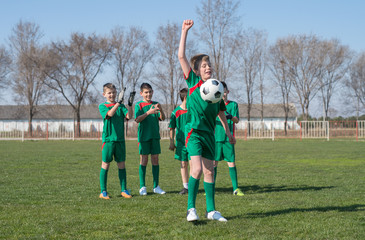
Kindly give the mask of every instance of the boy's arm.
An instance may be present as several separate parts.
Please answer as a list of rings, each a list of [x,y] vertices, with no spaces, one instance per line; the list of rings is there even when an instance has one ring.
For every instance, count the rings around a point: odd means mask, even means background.
[[[158,110],[159,108],[160,113],[160,117],[158,118],[162,121],[165,120],[165,115],[161,105],[158,103],[157,106]]]
[[[148,115],[157,113],[159,110],[154,104],[147,112],[137,117],[136,117],[135,121],[138,123],[139,123],[145,119]]]
[[[236,141],[234,137],[231,133],[228,126],[227,120],[225,115],[225,111],[220,111],[218,115],[219,118],[225,130],[226,134],[229,139],[229,141],[231,144],[235,144],[236,142]]]
[[[184,75],[187,76],[189,75],[190,68],[191,68],[188,60],[187,59],[185,51],[186,51],[186,43],[188,31],[193,25],[194,24],[193,20],[184,20],[182,27],[181,37],[179,46],[178,55],[179,61],[183,71]]]
[[[117,102],[113,107],[113,108],[108,111],[107,116],[108,117],[110,118],[114,116],[117,110],[121,104]]]
[[[170,143],[169,150],[174,151],[174,150],[176,147],[174,142],[175,130],[176,129],[170,128],[170,133],[169,131],[170,135]]]

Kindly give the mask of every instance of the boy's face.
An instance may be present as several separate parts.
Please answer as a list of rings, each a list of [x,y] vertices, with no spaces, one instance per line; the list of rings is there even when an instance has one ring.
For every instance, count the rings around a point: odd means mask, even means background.
[[[141,97],[142,96],[144,101],[149,102],[151,101],[153,95],[153,91],[152,89],[144,88],[140,93]]]
[[[223,100],[226,102],[228,99],[229,89],[228,91],[225,87],[224,89]]]
[[[115,102],[116,94],[116,89],[112,88],[105,88],[103,94],[103,95],[106,99],[107,101],[112,103]]]
[[[201,79],[204,81],[211,78],[212,73],[211,64],[210,62],[203,60],[200,65],[199,71]]]

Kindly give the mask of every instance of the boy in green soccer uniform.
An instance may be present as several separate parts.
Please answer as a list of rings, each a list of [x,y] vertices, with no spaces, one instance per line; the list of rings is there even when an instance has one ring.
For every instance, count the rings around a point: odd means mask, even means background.
[[[225,133],[225,130],[218,116],[216,120],[217,121],[216,125],[215,134],[215,156],[214,177],[216,181],[218,162],[222,160],[227,161],[228,166],[233,188],[233,195],[244,196],[243,192],[238,188],[237,177],[237,172],[235,162],[235,150],[234,145],[230,144],[228,139]],[[226,116],[229,128],[232,135],[234,136],[235,126],[239,121],[239,116],[238,105],[236,102],[228,100],[228,95],[229,91],[226,83],[222,82],[224,88],[224,92],[223,99],[227,108],[226,112]]]
[[[141,196],[147,195],[147,190],[145,184],[146,168],[148,161],[148,155],[151,154],[151,158],[153,179],[153,186],[154,184],[153,192],[159,194],[165,194],[165,191],[162,190],[159,185],[159,155],[161,152],[160,144],[159,121],[163,121],[165,119],[165,115],[160,104],[158,102],[152,101],[153,91],[151,85],[147,83],[142,83],[140,90],[140,94],[143,98],[143,100],[138,102],[135,106],[135,120],[138,124],[138,138],[140,159],[139,174],[140,184],[140,188],[139,192]]]
[[[174,109],[171,115],[169,127],[170,129],[170,143],[169,150],[174,151],[175,149],[175,159],[180,161],[182,181],[183,183],[183,189],[178,194],[184,194],[188,193],[188,180],[189,176],[188,167],[188,155],[187,150],[185,144],[185,132],[184,134],[187,118],[187,112],[186,103],[188,88],[184,88],[179,91],[180,98],[182,102],[181,105]],[[174,140],[175,136],[175,128],[176,130],[176,146]]]
[[[229,130],[225,113],[226,108],[223,100],[213,104],[209,104],[202,99],[200,95],[200,86],[207,80],[211,78],[212,72],[209,56],[202,54],[196,55],[191,59],[190,64],[186,57],[185,50],[188,30],[193,26],[193,20],[183,20],[182,30],[178,55],[179,59],[189,90],[187,101],[188,117],[186,132],[186,144],[190,160],[190,176],[188,186],[188,194],[187,221],[195,221],[199,219],[195,207],[195,203],[199,187],[199,182],[202,172],[204,173],[204,187],[206,195],[206,217],[211,220],[216,220],[224,222],[227,221],[219,212],[215,210],[215,202],[214,197],[215,193],[214,178],[214,169],[213,162],[215,158],[215,145],[214,132],[217,115],[222,122],[231,145],[235,143],[235,139],[232,135]]]
[[[114,84],[108,83],[103,85],[103,95],[107,101],[99,105],[99,109],[100,113],[103,118],[102,148],[102,162],[100,174],[100,182],[101,192],[99,197],[103,199],[110,199],[107,190],[107,177],[110,163],[113,159],[117,162],[118,172],[121,188],[121,196],[125,198],[132,198],[126,187],[127,182],[126,177],[125,161],[126,157],[124,129],[124,121],[125,119],[129,120],[129,116],[128,111],[123,102],[124,91],[119,94],[118,100],[116,103],[116,88]],[[129,106],[132,106],[133,99],[130,98]]]

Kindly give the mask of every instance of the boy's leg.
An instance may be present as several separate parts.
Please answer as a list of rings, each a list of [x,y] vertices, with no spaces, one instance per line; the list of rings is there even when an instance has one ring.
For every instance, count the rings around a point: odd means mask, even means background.
[[[100,172],[100,184],[101,192],[106,191],[107,191],[107,178],[109,166],[109,163],[102,162],[102,164]]]
[[[153,178],[153,188],[156,188],[159,184],[159,155],[157,154],[155,155],[151,155],[152,170]]]
[[[188,202],[187,209],[195,208],[195,204],[197,195],[199,188],[199,183],[202,171],[201,164],[201,156],[191,156],[190,165],[190,176],[188,184]]]
[[[210,212],[215,210],[215,201],[214,197],[215,193],[214,178],[214,171],[213,160],[210,160],[202,157],[202,162],[204,177],[204,187],[206,195],[206,202],[207,212]]]
[[[148,160],[148,155],[140,155],[140,159],[139,174],[140,184],[140,188],[145,187],[145,183],[146,169],[147,164]]]
[[[228,162],[229,172],[232,183],[233,189],[233,191],[237,189],[238,188],[237,173],[236,167],[234,162]]]
[[[181,161],[181,173],[183,185],[184,189],[188,189],[189,174],[188,169],[188,162],[186,161]]]
[[[120,181],[121,191],[122,192],[126,190],[127,181],[126,179],[126,175],[125,162],[119,162],[117,163],[118,169],[118,176]]]

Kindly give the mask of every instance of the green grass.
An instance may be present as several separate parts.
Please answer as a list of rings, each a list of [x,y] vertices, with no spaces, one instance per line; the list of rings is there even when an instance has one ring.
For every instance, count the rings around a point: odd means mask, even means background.
[[[118,197],[120,191],[116,163],[111,164],[108,180],[108,190],[113,199],[109,201],[99,199],[99,174],[101,163],[101,143],[97,141],[0,141],[0,212],[0,238],[9,239],[365,239],[365,142],[333,140],[328,142],[320,140],[238,141],[236,149],[238,176],[239,185],[245,193],[244,197],[233,196],[227,164],[223,162],[219,164],[216,187],[216,207],[228,220],[227,224],[204,219],[205,205],[202,181],[197,200],[197,210],[202,220],[196,224],[188,223],[186,219],[186,209],[187,197],[177,194],[182,188],[179,165],[168,148],[168,140],[162,142],[162,153],[160,157],[160,185],[168,194],[155,196],[152,192],[152,175],[150,162],[147,168],[147,179],[148,195],[143,197],[138,195],[139,184],[138,175],[139,158],[136,141],[127,141],[127,173],[128,187],[134,196],[131,200]]]

